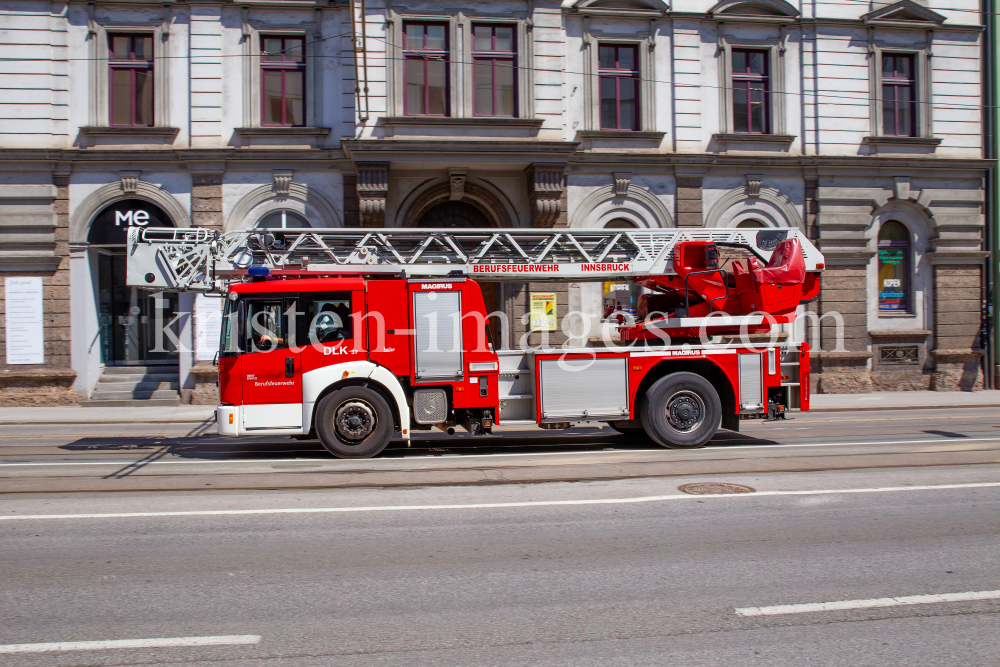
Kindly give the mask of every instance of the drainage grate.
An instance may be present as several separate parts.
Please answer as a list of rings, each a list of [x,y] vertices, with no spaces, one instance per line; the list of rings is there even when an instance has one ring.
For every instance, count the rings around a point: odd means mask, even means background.
[[[703,483],[694,483],[682,485],[677,489],[683,492],[694,495],[742,494],[745,493],[752,493],[756,490],[748,486],[726,483],[707,482]]]

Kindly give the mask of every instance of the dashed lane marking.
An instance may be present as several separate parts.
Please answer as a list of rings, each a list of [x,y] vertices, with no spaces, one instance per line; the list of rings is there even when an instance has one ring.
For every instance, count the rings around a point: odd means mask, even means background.
[[[921,595],[840,601],[741,608],[735,609],[736,614],[743,616],[761,616],[848,610],[926,604],[1000,599],[1000,590]]]
[[[36,643],[0,645],[0,654],[19,653],[36,653],[70,651],[92,651],[97,650],[154,648],[258,644],[262,638],[258,635],[225,635],[217,636],[162,638],[111,640],[64,642]]]

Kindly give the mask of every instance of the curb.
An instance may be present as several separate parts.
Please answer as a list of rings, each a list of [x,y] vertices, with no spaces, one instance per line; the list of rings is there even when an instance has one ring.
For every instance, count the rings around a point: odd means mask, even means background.
[[[908,405],[876,406],[872,405],[851,407],[844,406],[816,407],[812,407],[805,413],[822,412],[841,412],[862,411],[866,412],[877,411],[912,410],[961,409],[986,408],[1000,408],[1000,403],[986,403],[982,404],[962,405],[951,404],[949,405],[942,404],[938,405]]]

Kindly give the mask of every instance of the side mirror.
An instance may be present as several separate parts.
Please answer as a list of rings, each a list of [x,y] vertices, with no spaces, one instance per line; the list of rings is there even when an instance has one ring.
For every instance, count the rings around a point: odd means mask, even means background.
[[[213,366],[218,366],[219,353],[217,350],[213,358]]]

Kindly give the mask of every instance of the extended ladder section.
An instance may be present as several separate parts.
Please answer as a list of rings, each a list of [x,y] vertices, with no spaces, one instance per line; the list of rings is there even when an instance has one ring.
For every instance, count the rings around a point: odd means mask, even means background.
[[[309,276],[393,274],[416,278],[467,275],[477,280],[537,281],[546,280],[600,281],[613,277],[677,276],[674,266],[676,245],[685,242],[707,242],[748,252],[766,265],[782,240],[798,239],[807,272],[824,269],[824,257],[798,229],[782,229],[536,230],[379,229],[364,230],[320,229],[247,230],[222,233],[204,229],[131,228],[128,237],[127,283],[131,286],[160,290],[224,292],[226,283],[251,275]]]

